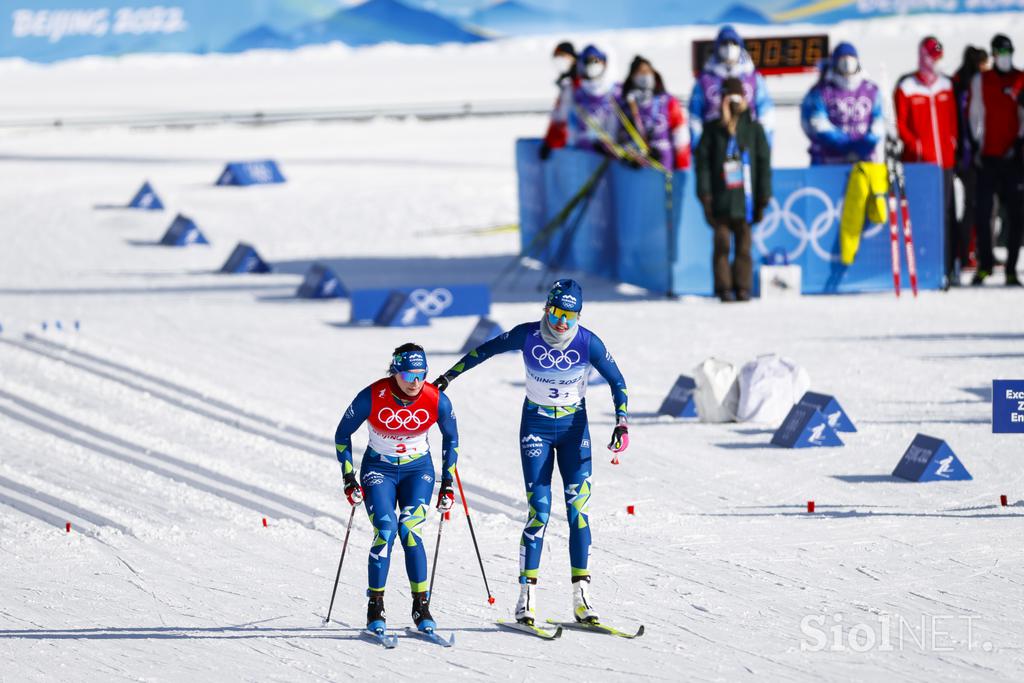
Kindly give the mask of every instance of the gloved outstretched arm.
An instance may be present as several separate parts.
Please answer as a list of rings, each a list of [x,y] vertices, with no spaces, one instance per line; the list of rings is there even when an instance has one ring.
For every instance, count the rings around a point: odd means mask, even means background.
[[[482,344],[465,355],[451,368],[434,380],[433,384],[441,391],[445,391],[452,380],[495,355],[511,351],[521,350],[524,345],[529,324],[520,324],[508,332],[502,334]]]

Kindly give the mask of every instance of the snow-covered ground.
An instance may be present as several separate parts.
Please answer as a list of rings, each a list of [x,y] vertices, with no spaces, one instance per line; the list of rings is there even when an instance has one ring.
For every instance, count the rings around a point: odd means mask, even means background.
[[[994,286],[901,298],[884,295],[809,298],[725,306],[693,297],[670,303],[586,278],[585,324],[602,334],[631,387],[632,444],[617,467],[598,454],[592,499],[594,599],[609,621],[648,629],[634,641],[570,632],[552,644],[497,630],[493,619],[509,616],[515,601],[519,532],[525,516],[517,441],[523,375],[518,358],[501,357],[459,380],[449,392],[460,417],[462,473],[496,604],[488,606],[464,516],[457,510],[443,536],[433,612],[458,643],[450,650],[406,638],[391,652],[360,639],[370,525],[358,512],[330,627],[322,627],[348,514],[332,446],[334,426],[354,393],[382,374],[391,348],[411,338],[427,347],[433,370],[451,365],[474,320],[453,318],[414,331],[348,326],[348,301],[300,302],[291,297],[310,261],[329,260],[347,283],[414,280],[423,272],[488,282],[517,249],[516,234],[464,232],[517,220],[512,140],[543,127],[542,116],[420,123],[319,124],[136,131],[118,129],[11,131],[0,133],[0,209],[0,680],[325,680],[418,678],[652,680],[1020,680],[1024,673],[1022,440],[990,433],[990,380],[1021,375],[1021,294]],[[860,429],[843,448],[791,451],[769,447],[770,425],[705,425],[654,416],[675,377],[712,354],[739,363],[774,350],[805,366],[815,389],[837,395]],[[975,477],[970,483],[900,484],[887,476],[917,432],[946,439]],[[541,574],[539,611],[550,618],[569,616],[565,511],[555,508]],[[231,190],[211,186],[225,159],[278,158],[290,182],[281,186]],[[495,292],[494,316],[507,327],[538,315],[537,274],[527,272],[514,288]],[[211,275],[241,238],[256,245],[278,272],[265,276]],[[213,244],[179,250],[153,247],[177,210],[193,217]],[[69,64],[39,69],[51,83],[75,92],[92,67],[131,79],[136,58],[118,64]],[[125,200],[148,177],[169,206],[157,215],[102,207]],[[410,624],[404,566],[395,561],[388,591],[389,624]],[[606,440],[614,419],[605,388],[594,387],[590,403],[594,441]],[[243,83],[256,69],[209,78],[227,89],[288,90],[287,69],[265,83]],[[406,52],[405,69],[423,78],[411,100],[430,100],[424,81],[437,75],[433,53]],[[219,58],[194,64],[193,81],[211,91],[202,106],[223,106],[203,67],[215,74]],[[432,518],[425,530],[431,557],[437,526]],[[39,68],[6,65],[5,78]],[[259,54],[238,64],[289,58]]]

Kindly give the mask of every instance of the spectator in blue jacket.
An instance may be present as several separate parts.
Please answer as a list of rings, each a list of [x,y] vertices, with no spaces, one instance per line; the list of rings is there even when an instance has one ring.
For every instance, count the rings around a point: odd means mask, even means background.
[[[746,50],[742,39],[732,26],[726,25],[720,31],[716,39],[713,53],[704,66],[694,85],[689,105],[692,150],[696,150],[703,132],[704,124],[720,118],[722,109],[722,83],[729,78],[735,78],[741,82],[751,119],[760,123],[771,145],[775,118],[774,104],[768,92],[764,77],[756,71],[753,61]]]

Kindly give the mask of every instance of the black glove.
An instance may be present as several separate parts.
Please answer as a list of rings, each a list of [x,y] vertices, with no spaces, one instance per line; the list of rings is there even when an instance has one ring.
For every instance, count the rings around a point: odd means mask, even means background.
[[[766,200],[760,200],[757,204],[753,213],[753,224],[758,224],[763,220],[765,208],[767,207],[768,201]]]
[[[705,196],[700,198],[705,219],[709,226],[715,226],[714,218],[712,214],[712,201],[710,196]]]
[[[436,508],[442,512],[448,512],[454,506],[454,495],[451,479],[442,479],[440,486]]]
[[[344,475],[344,492],[350,504],[354,506],[360,504],[363,500],[363,490],[359,484],[354,474],[350,472]]]
[[[546,161],[550,156],[552,149],[547,143],[542,143],[539,149],[539,153],[538,155],[541,161]]]
[[[449,384],[449,379],[446,374],[442,374],[435,379],[432,383],[439,391],[444,392]]]

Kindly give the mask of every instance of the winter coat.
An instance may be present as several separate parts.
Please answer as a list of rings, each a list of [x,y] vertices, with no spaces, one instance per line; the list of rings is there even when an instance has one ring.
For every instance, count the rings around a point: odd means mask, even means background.
[[[725,171],[731,137],[727,127],[720,119],[707,124],[702,141],[696,150],[695,170],[697,177],[697,193],[699,198],[711,197],[711,214],[717,219],[746,219],[746,199],[743,187],[729,188],[726,181]],[[742,112],[737,124],[735,138],[737,150],[748,152],[750,171],[750,183],[754,210],[766,206],[772,194],[771,173],[771,152],[763,126],[752,118],[749,112]]]

